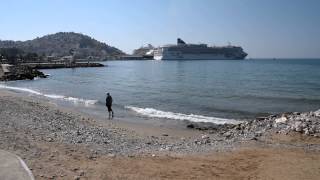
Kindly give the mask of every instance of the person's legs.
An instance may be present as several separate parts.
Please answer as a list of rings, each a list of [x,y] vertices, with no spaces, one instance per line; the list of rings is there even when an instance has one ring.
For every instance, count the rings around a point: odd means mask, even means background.
[[[111,119],[111,117],[112,113],[111,115],[112,111],[111,106],[107,106],[109,115],[109,119]]]
[[[111,107],[112,119],[114,117],[114,113],[112,108]]]

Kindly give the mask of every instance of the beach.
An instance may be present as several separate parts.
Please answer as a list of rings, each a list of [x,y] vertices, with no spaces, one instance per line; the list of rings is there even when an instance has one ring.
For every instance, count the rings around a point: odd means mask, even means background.
[[[153,127],[146,124],[129,123],[112,120],[98,120],[85,114],[69,109],[63,108],[42,99],[33,97],[24,97],[22,94],[1,90],[0,95],[1,140],[0,148],[18,155],[24,160],[32,171],[36,179],[315,179],[319,176],[320,144],[319,138],[315,136],[307,136],[297,132],[283,133],[275,133],[271,131],[258,136],[249,137],[250,133],[238,137],[226,133],[234,132],[237,127],[223,133],[219,130],[203,131],[192,129],[182,129],[178,130],[164,127]]]
[[[0,180],[128,180],[189,179],[212,180],[320,180],[320,20],[320,1],[249,1],[178,0],[128,1],[18,1],[13,0],[1,2],[2,12],[0,35]]]

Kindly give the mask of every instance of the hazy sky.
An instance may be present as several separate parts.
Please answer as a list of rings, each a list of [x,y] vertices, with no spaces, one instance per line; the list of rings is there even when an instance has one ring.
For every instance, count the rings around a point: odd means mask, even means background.
[[[156,46],[175,43],[178,36],[187,42],[226,45],[230,42],[235,45],[240,45],[249,53],[249,57],[320,57],[320,0],[9,0],[0,0],[1,13],[0,18],[0,40],[26,40],[61,31],[69,31],[80,32],[91,36],[96,39],[118,48],[128,53],[144,44],[150,43]]]

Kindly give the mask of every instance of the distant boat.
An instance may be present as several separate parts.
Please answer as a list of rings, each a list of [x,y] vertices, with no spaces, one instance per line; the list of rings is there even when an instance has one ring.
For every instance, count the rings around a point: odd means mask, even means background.
[[[245,58],[248,54],[244,52],[242,48],[237,46],[230,46],[232,45],[217,47],[219,46],[210,47],[206,45],[208,44],[189,44],[185,43],[182,39],[178,38],[177,41],[177,45],[169,45],[160,47],[155,49],[154,52],[154,59],[157,60],[241,60]]]

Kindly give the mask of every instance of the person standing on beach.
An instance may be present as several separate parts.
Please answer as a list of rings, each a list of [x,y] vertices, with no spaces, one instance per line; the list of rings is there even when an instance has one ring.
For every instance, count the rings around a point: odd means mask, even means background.
[[[113,118],[114,117],[114,113],[112,109],[112,104],[113,100],[110,94],[108,92],[107,94],[106,100],[106,104],[108,111],[109,115],[109,119]]]

